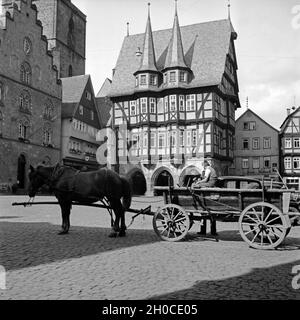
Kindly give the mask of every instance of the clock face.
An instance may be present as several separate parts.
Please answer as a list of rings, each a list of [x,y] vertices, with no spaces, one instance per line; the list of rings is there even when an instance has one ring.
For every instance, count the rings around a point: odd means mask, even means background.
[[[26,37],[24,40],[24,52],[28,55],[31,51],[32,46],[31,44],[31,40],[30,42],[29,38]]]

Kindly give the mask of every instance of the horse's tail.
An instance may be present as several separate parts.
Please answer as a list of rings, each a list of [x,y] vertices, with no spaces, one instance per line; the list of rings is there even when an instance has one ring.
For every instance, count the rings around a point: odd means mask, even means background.
[[[124,177],[120,177],[122,182],[122,194],[123,192],[122,204],[125,210],[129,209],[131,205],[132,194],[131,193],[131,187],[129,181]]]

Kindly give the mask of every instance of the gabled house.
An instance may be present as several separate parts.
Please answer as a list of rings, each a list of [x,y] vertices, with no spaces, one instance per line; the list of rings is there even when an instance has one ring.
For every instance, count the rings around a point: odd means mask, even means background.
[[[291,109],[287,109],[288,114],[286,118],[280,128],[280,150],[281,166],[280,170],[284,180],[290,188],[295,188],[296,190],[300,190],[300,107],[294,108],[291,113]]]
[[[230,174],[248,176],[268,176],[276,174],[275,169],[279,169],[279,131],[273,127],[250,109],[247,109],[236,121],[234,160],[234,162],[230,169]]]
[[[90,75],[84,75],[67,78],[63,78],[62,81],[63,94],[62,115],[62,158],[63,164],[72,166],[78,169],[83,169],[96,170],[99,166],[96,160],[96,154],[99,144],[96,140],[97,133],[101,128],[101,122],[97,107],[97,103],[95,97],[92,83]]]

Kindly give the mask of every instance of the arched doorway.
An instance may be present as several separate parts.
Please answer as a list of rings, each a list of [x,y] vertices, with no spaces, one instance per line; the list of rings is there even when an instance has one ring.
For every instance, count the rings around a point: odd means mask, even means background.
[[[143,173],[140,169],[133,169],[127,173],[127,177],[130,183],[132,190],[133,195],[143,195],[146,193],[147,189],[147,185],[145,177]]]
[[[21,154],[18,159],[17,179],[19,183],[18,187],[22,189],[26,188],[25,187],[25,184],[26,160],[25,156],[22,154]]]
[[[154,181],[154,186],[169,186],[169,185],[173,186],[174,184],[174,180],[171,174],[168,170],[162,170],[156,177]],[[162,192],[155,191],[155,195],[162,195]]]

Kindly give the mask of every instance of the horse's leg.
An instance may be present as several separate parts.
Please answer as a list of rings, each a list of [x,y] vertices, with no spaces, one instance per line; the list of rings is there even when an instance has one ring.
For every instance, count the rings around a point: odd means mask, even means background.
[[[61,206],[62,219],[62,231],[59,232],[59,235],[63,235],[68,233],[70,226],[70,216],[71,204],[69,203],[63,203],[59,205]]]
[[[211,215],[210,217],[211,227],[211,235],[215,236],[219,236],[218,235],[216,227],[216,221],[215,217]]]
[[[121,203],[120,214],[121,224],[120,229],[119,236],[122,237],[126,236],[126,232],[125,232],[127,228],[126,229],[125,218],[125,211]]]
[[[113,211],[115,214],[115,219],[113,224],[111,234],[110,232],[109,237],[117,237],[117,233],[119,232],[120,228],[119,229],[120,215],[120,210],[118,206],[118,204],[116,200],[110,200],[109,202]]]
[[[120,237],[124,237],[126,234],[125,229],[126,231],[125,218],[125,212],[120,200],[119,198],[117,201],[116,199],[116,209],[115,209],[117,221],[117,229],[114,230],[119,231],[119,235]],[[119,225],[121,222],[121,226]]]

